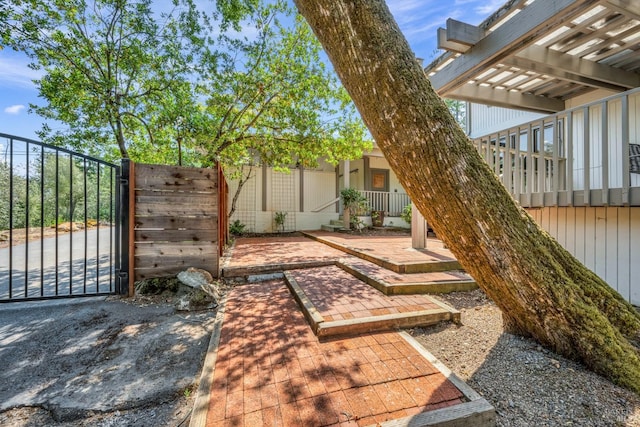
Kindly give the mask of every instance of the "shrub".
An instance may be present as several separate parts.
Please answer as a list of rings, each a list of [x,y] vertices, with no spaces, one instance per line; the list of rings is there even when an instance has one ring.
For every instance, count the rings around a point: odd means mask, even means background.
[[[235,236],[239,236],[242,235],[246,226],[245,224],[241,223],[241,221],[236,219],[236,220],[231,223],[229,229],[230,233]]]

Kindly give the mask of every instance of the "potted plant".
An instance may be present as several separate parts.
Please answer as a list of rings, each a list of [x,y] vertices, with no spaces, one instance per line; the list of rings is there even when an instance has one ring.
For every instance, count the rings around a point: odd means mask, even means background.
[[[384,224],[384,211],[372,211],[371,214],[372,223],[374,227],[382,227]]]
[[[356,218],[361,213],[365,212],[367,209],[367,200],[356,188],[345,188],[340,193],[344,208],[343,217],[344,224],[348,224],[349,229],[350,228],[361,221],[351,222],[351,217]]]

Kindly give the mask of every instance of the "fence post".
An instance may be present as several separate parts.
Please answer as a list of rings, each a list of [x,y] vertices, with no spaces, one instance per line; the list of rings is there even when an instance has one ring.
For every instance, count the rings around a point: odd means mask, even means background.
[[[117,250],[116,261],[116,293],[123,295],[131,295],[129,289],[130,276],[132,279],[132,265],[130,265],[130,233],[131,225],[130,210],[133,206],[130,206],[131,187],[132,163],[129,159],[122,159],[117,181],[116,226],[116,246]]]

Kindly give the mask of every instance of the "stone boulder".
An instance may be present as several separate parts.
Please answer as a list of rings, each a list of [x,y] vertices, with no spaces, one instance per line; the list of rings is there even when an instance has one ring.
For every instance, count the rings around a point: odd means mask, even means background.
[[[200,309],[206,306],[213,307],[217,306],[220,296],[217,286],[211,274],[205,270],[195,268],[191,267],[184,271],[178,273],[177,277],[180,282],[186,289],[181,294],[176,303],[176,309],[186,311]]]

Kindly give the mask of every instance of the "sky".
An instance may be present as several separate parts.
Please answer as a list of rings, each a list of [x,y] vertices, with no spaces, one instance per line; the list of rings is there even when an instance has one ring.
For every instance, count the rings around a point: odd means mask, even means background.
[[[447,18],[453,18],[476,26],[502,5],[506,0],[387,0],[387,4],[416,55],[425,60],[425,65],[438,56],[436,43],[436,32],[438,27],[445,27]],[[24,54],[6,48],[0,51],[0,133],[14,135],[37,140],[36,131],[41,128],[43,120],[34,113],[29,113],[29,104],[43,104],[32,80],[39,77],[39,73],[28,68],[29,60]],[[53,129],[60,125],[51,124]]]

